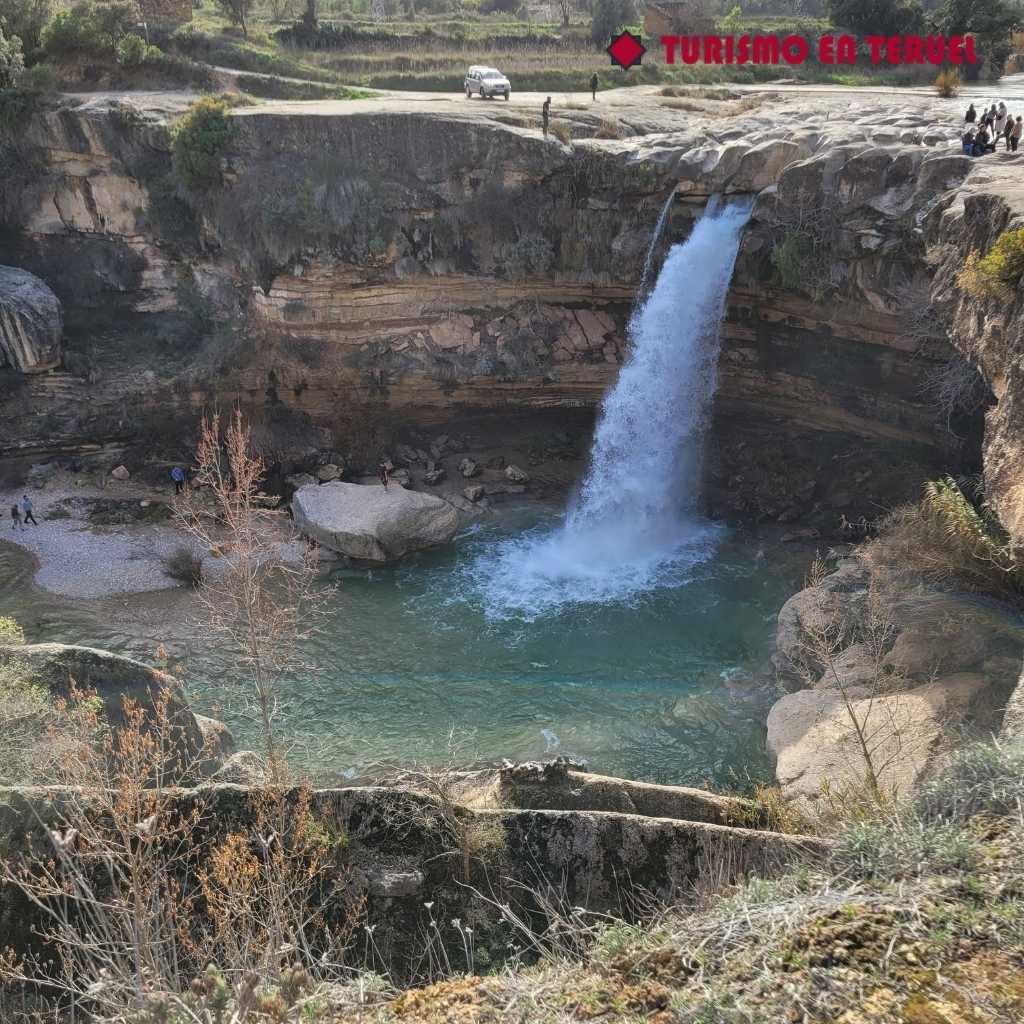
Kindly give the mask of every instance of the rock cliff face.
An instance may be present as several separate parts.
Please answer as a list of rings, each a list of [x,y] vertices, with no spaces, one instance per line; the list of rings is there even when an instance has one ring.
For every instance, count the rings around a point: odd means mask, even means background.
[[[47,285],[34,275],[16,268],[0,266],[0,366],[5,364],[26,374],[52,368],[60,363],[63,328],[62,308],[59,301]]]
[[[69,339],[64,371],[13,389],[0,418],[20,421],[19,452],[66,451],[90,442],[136,442],[175,433],[206,403],[239,401],[264,418],[278,445],[344,444],[369,423],[393,432],[476,413],[595,407],[624,357],[627,320],[659,211],[673,189],[678,194],[662,244],[681,239],[714,192],[758,196],[730,296],[709,472],[712,510],[724,514],[789,521],[813,511],[836,522],[909,494],[934,467],[967,464],[976,455],[978,424],[936,413],[920,386],[955,356],[943,330],[918,321],[929,284],[922,219],[970,170],[948,145],[957,133],[926,109],[854,106],[835,117],[817,107],[768,103],[755,113],[709,121],[645,107],[639,136],[563,145],[503,113],[432,112],[414,104],[276,104],[239,110],[223,188],[202,196],[185,194],[172,175],[167,127],[183,103],[167,98],[131,104],[95,99],[36,117],[25,136],[46,167],[6,215],[12,260],[53,284],[66,307]],[[794,255],[784,272],[774,255],[789,236]]]

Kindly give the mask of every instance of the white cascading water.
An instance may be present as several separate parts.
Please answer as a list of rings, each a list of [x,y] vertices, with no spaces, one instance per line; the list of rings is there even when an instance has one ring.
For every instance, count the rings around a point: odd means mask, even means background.
[[[634,313],[630,324],[631,352],[604,403],[594,437],[588,474],[561,527],[545,535],[522,537],[502,544],[474,573],[490,616],[536,618],[568,605],[628,602],[653,589],[685,583],[693,567],[712,555],[719,529],[698,514],[701,459],[717,378],[720,326],[741,235],[750,213],[749,204],[721,207],[713,200],[687,240],[671,248],[651,293]]]

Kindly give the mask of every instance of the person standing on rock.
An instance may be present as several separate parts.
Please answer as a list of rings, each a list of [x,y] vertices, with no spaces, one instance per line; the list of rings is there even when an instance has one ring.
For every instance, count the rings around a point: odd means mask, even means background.
[[[22,527],[21,520],[21,515],[19,506],[16,502],[11,508],[10,513],[12,521],[12,530],[18,530]]]
[[[542,105],[542,122],[543,132],[546,137],[548,132],[549,118],[549,110],[551,102],[551,98],[549,95]]]
[[[1007,115],[1004,109],[1000,109],[996,114],[992,126],[993,132],[992,136],[993,148],[997,145],[999,139],[1005,132],[1007,121]]]
[[[186,479],[184,470],[180,466],[175,466],[171,469],[170,474],[175,486],[175,495],[179,494],[183,492]]]
[[[592,74],[590,81],[590,87],[592,94],[592,101],[596,101],[596,93],[599,83],[599,79],[596,72]]]
[[[969,106],[965,115],[965,122],[973,124],[977,118],[977,112],[973,101]]]
[[[389,481],[389,472],[386,464],[381,463],[379,471],[379,478],[385,490],[387,490]]]
[[[39,525],[33,514],[33,503],[29,496],[25,494],[22,499],[21,506],[23,514],[23,522],[25,526],[30,522],[34,525]]]

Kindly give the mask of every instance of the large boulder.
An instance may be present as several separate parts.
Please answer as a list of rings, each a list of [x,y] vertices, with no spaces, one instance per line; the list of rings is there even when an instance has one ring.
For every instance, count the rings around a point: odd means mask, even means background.
[[[40,279],[26,270],[0,265],[0,366],[6,364],[21,372],[36,372],[52,368],[60,363],[63,328],[63,320],[61,303],[51,289]]]
[[[171,725],[176,757],[185,777],[205,776],[220,767],[221,760],[233,749],[233,740],[224,724],[194,714],[189,707],[180,683],[175,677],[137,661],[95,648],[55,643],[0,646],[0,666],[15,663],[23,668],[30,681],[44,687],[56,698],[69,699],[72,690],[93,691],[102,704],[102,717],[116,730],[126,725],[125,699],[134,702],[143,713],[143,727],[157,727],[155,703],[162,693],[167,694],[166,714]]]
[[[814,802],[828,785],[833,792],[842,793],[847,786],[859,787],[868,775],[865,746],[883,791],[898,797],[907,795],[924,778],[937,756],[945,751],[973,703],[989,687],[985,676],[974,673],[961,673],[943,677],[905,692],[882,693],[867,685],[844,690],[804,690],[784,696],[772,708],[767,721],[767,748],[777,758],[776,777],[787,798]]]
[[[446,543],[452,539],[458,526],[458,514],[451,504],[435,496],[398,487],[368,486],[334,481],[318,486],[301,487],[293,496],[292,509],[296,525],[302,533],[322,545],[361,562],[382,563],[394,561],[411,552]]]

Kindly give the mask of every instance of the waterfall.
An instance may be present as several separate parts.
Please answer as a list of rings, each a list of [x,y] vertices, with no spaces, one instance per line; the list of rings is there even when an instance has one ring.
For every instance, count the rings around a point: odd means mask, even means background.
[[[713,200],[687,240],[671,248],[650,294],[634,312],[630,324],[631,351],[612,390],[605,397],[595,432],[587,476],[561,527],[551,533],[506,542],[478,577],[489,613],[534,618],[567,605],[632,601],[647,591],[686,583],[694,566],[711,556],[720,529],[698,515],[702,452],[716,386],[721,320],[741,235],[750,213],[750,204],[721,206]]]
[[[675,194],[674,189],[667,198],[662,208],[650,243],[648,247],[637,296],[641,299],[646,298],[650,276],[654,261],[668,218],[669,213],[675,201]]]

